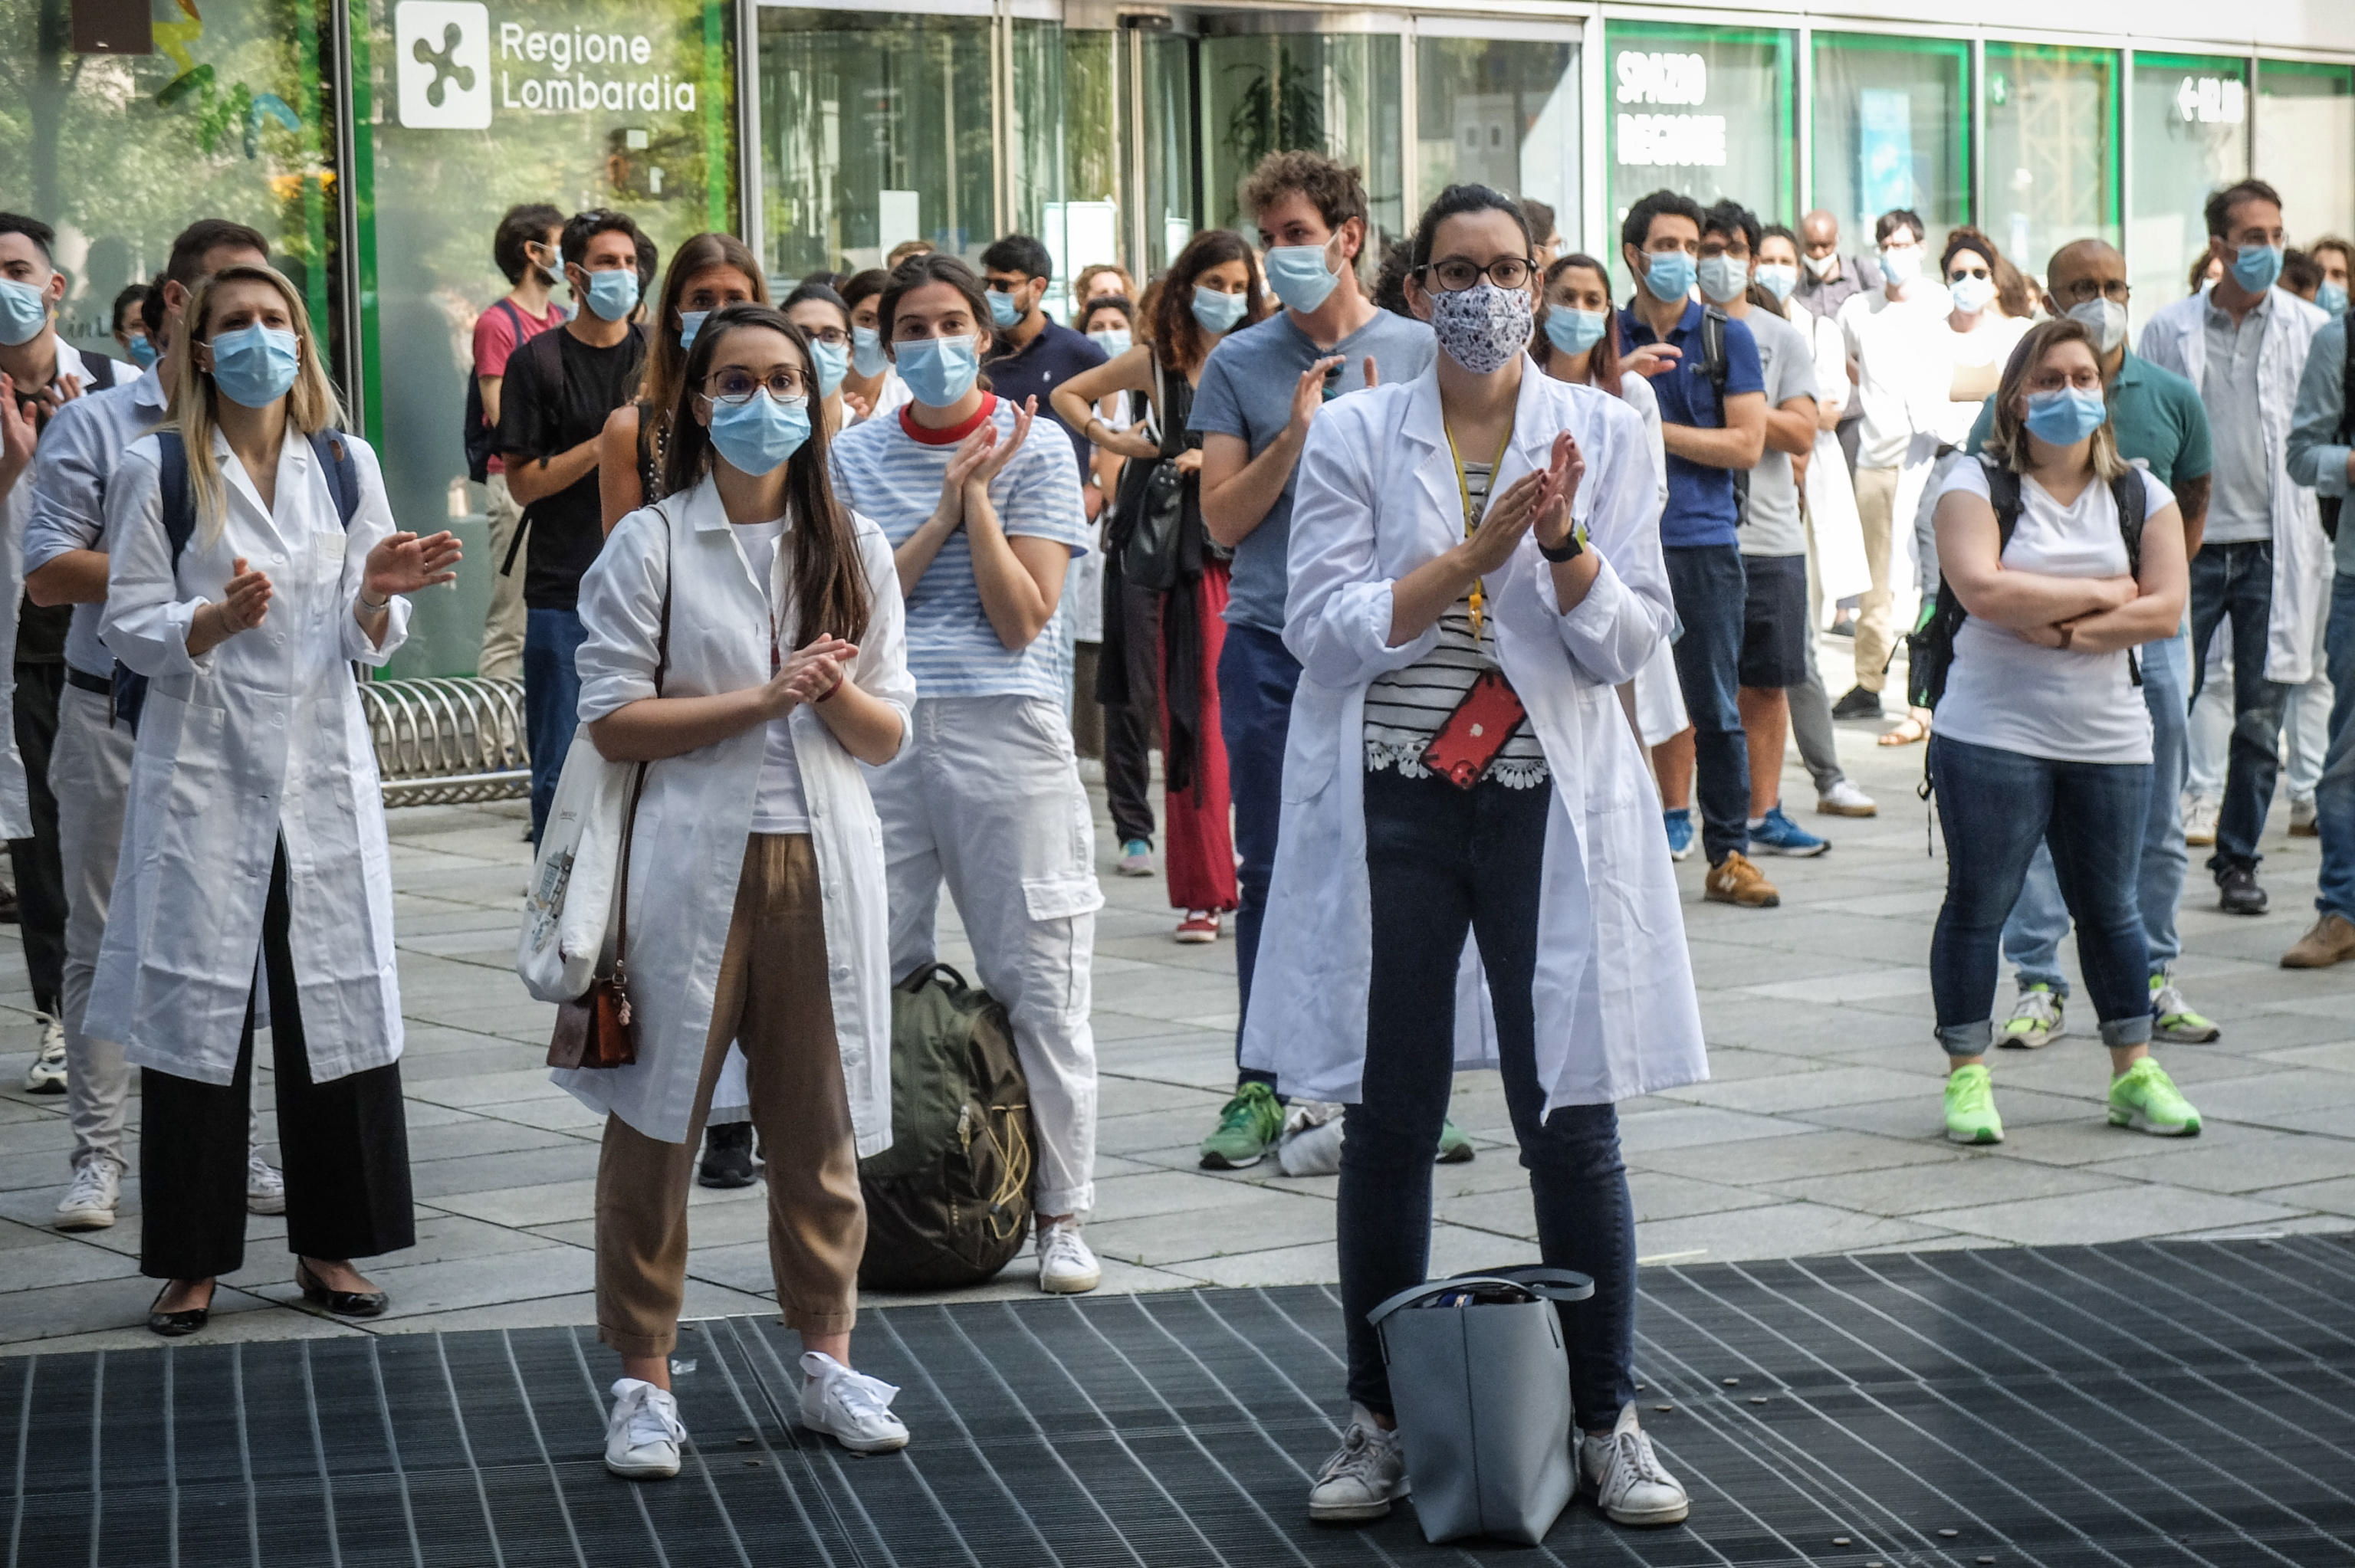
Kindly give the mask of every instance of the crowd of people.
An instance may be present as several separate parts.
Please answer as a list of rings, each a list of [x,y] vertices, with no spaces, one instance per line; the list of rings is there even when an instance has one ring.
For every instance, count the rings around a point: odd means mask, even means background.
[[[1205,1169],[1335,1169],[1350,1424],[1307,1502],[1320,1520],[1378,1518],[1408,1485],[1381,1346],[1365,1314],[1427,1271],[1434,1162],[1473,1157],[1446,1112],[1456,1068],[1498,1067],[1547,1260],[1595,1281],[1566,1319],[1581,1482],[1619,1523],[1673,1522],[1689,1506],[1635,1414],[1635,1229],[1614,1104],[1707,1075],[1674,863],[1703,852],[1702,897],[1748,911],[1781,902],[1760,860],[1829,851],[1782,795],[1792,745],[1828,820],[1877,812],[1839,763],[1838,721],[1881,721],[1881,746],[1923,745],[1949,878],[1930,957],[1948,1139],[2002,1140],[1987,1055],[2062,1033],[2069,926],[2110,1065],[2107,1119],[2161,1137],[2200,1128],[2151,1046],[2217,1039],[2174,978],[2187,842],[2209,832],[2220,907],[2262,915],[2259,842],[2288,750],[2293,828],[2322,839],[2320,917],[2281,962],[2312,968],[2355,958],[2355,534],[2329,542],[2354,473],[2344,241],[2287,249],[2278,195],[2250,180],[2209,199],[2209,251],[2129,350],[2124,258],[2099,238],[2064,244],[2032,280],[1984,233],[1888,211],[1857,254],[1823,211],[1791,228],[1662,189],[1628,208],[1611,260],[1568,249],[1541,204],[1455,185],[1381,256],[1358,173],[1316,153],[1268,156],[1240,192],[1252,231],[1204,230],[1141,288],[1115,265],[1082,270],[1057,321],[1050,253],[1018,233],[964,260],[911,241],[876,269],[776,284],[738,238],[701,233],[662,258],[626,213],[515,207],[490,248],[510,288],[476,320],[464,434],[489,515],[494,589],[479,667],[523,684],[537,842],[570,755],[645,766],[621,875],[636,1060],[558,1077],[606,1118],[596,1201],[597,1323],[616,1355],[605,1462],[623,1477],[674,1476],[687,1431],[668,1376],[686,1277],[688,1187],[765,1181],[777,1299],[803,1344],[802,1420],[860,1453],[907,1444],[890,1385],[854,1369],[863,1160],[890,1143],[892,985],[931,969],[945,889],[1028,1080],[1038,1287],[1092,1290],[1097,1083],[1089,985],[1101,889],[1075,733],[1100,747],[1120,874],[1166,877],[1178,942],[1235,944],[1235,1088],[1199,1150]],[[132,1066],[143,1070],[141,1270],[160,1282],[148,1326],[173,1337],[205,1329],[217,1278],[242,1266],[246,1213],[282,1213],[303,1294],[327,1312],[370,1317],[389,1299],[355,1264],[411,1245],[390,873],[373,751],[354,682],[401,644],[412,593],[454,577],[456,540],[400,530],[370,450],[343,422],[302,302],[249,228],[200,221],[115,312],[121,362],[60,342],[52,233],[0,215],[0,523],[22,579],[0,583],[0,806],[43,1043],[25,1086],[68,1096],[73,1150],[60,1228],[115,1223]],[[251,1096],[256,1023],[269,1027],[283,1171],[265,1159]],[[1854,681],[1835,702],[1819,655],[1848,638]],[[2224,704],[2229,741],[2201,740],[2200,702]]]

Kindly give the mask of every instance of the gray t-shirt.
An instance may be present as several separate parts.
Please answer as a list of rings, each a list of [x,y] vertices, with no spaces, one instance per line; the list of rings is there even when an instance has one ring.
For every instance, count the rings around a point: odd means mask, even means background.
[[[1738,537],[1739,553],[1746,556],[1796,556],[1806,553],[1806,536],[1790,455],[1768,445],[1759,463],[1750,471],[1747,509]],[[1754,339],[1760,357],[1768,409],[1776,409],[1790,398],[1818,396],[1811,343],[1793,324],[1775,313],[1753,308],[1743,319]]]
[[[2236,324],[2228,313],[2210,302],[2203,311],[2206,356],[2201,392],[2213,439],[2213,483],[2202,540],[2210,544],[2270,542],[2274,535],[2271,504],[2274,465],[2264,438],[2259,411],[2259,365],[2272,297],[2270,291]]]
[[[1290,417],[1292,398],[1301,375],[1319,359],[1334,354],[1344,356],[1336,386],[1342,394],[1364,388],[1363,361],[1371,355],[1383,385],[1412,380],[1431,366],[1436,343],[1427,324],[1379,309],[1366,324],[1330,349],[1321,349],[1293,323],[1289,311],[1227,335],[1209,355],[1194,396],[1188,429],[1243,438],[1254,458],[1281,435]],[[1288,543],[1296,469],[1265,519],[1236,547],[1226,621],[1279,634],[1283,630],[1288,586]]]

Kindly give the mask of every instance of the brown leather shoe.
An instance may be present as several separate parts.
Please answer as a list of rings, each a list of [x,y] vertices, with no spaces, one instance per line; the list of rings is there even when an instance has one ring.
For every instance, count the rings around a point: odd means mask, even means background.
[[[1779,906],[1779,893],[1751,861],[1739,853],[1732,853],[1710,869],[1705,882],[1705,898],[1752,909]]]
[[[2322,969],[2355,958],[2355,924],[2335,913],[2327,913],[2280,959],[2280,967],[2291,969]]]

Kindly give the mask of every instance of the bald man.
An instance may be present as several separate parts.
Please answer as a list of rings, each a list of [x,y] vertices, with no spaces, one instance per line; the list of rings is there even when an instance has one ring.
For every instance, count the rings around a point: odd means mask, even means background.
[[[2185,528],[2187,556],[2200,549],[2211,490],[2211,447],[2206,414],[2197,389],[2188,378],[2136,356],[2125,346],[2130,289],[2124,256],[2103,240],[2087,238],[2062,247],[2047,262],[2044,309],[2083,323],[2095,340],[2120,455],[2144,465],[2175,493]],[[2154,1040],[2205,1044],[2220,1037],[2220,1027],[2190,1008],[2170,977],[2180,947],[2175,919],[2189,862],[2179,818],[2188,750],[2189,642],[2181,632],[2137,650],[2144,697],[2153,724],[2153,776],[2138,871],[2138,896],[2149,956]],[[2033,1048],[2061,1033],[2068,985],[2059,968],[2058,948],[2071,924],[2047,851],[2041,846],[2003,933],[2004,952],[2016,969],[2019,998],[1998,1036],[2001,1044]],[[1993,424],[1993,397],[1982,409],[1968,443],[1976,454]]]

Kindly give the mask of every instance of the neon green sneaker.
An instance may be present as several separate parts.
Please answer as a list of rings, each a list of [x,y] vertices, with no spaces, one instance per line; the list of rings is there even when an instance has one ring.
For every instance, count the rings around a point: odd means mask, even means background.
[[[2161,1137],[2197,1136],[2201,1130],[2200,1118],[2155,1058],[2145,1056],[2113,1080],[2108,1096],[2108,1122],[2114,1126],[2124,1126]]]
[[[2000,1119],[1994,1106],[1989,1070],[1982,1064],[1955,1068],[1946,1083],[1944,1098],[1946,1136],[1950,1141],[1973,1145],[1999,1143],[2005,1139]]]
[[[1436,1163],[1456,1163],[1468,1162],[1475,1159],[1476,1150],[1471,1139],[1449,1118],[1444,1124],[1435,1159]]]
[[[1271,1088],[1261,1082],[1243,1083],[1222,1108],[1218,1128],[1200,1145],[1199,1167],[1208,1170],[1234,1170],[1253,1167],[1274,1148],[1282,1128],[1284,1111]]]
[[[2021,986],[2011,1015],[2004,1022],[1998,1035],[1998,1044],[2010,1048],[2040,1049],[2063,1032],[2063,999],[2050,985],[2040,982]]]
[[[2149,989],[2154,1040],[2174,1044],[2209,1044],[2219,1039],[2222,1026],[2190,1008],[2169,971],[2163,969],[2150,976]]]

